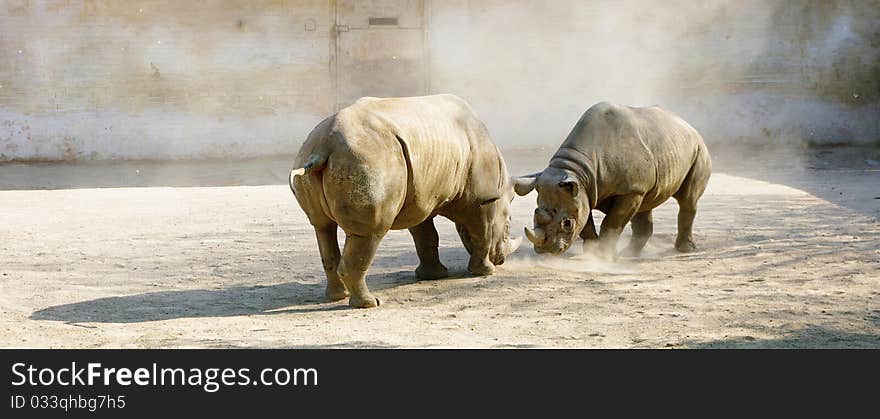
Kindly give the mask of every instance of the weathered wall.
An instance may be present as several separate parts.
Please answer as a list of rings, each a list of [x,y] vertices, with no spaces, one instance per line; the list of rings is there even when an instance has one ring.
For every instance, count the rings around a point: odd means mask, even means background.
[[[432,88],[455,92],[471,101],[500,142],[517,145],[545,141],[558,145],[587,106],[603,100],[642,106],[658,104],[678,112],[700,130],[708,141],[766,142],[869,143],[880,140],[880,2],[872,0],[703,0],[639,1],[635,0],[561,1],[451,0],[432,2]]]
[[[68,159],[212,157],[291,153],[305,128],[332,111],[332,101],[325,97],[332,88],[329,69],[331,12],[329,1],[208,0],[204,1],[95,1],[3,0],[0,9],[0,159]]]
[[[452,92],[469,99],[501,145],[558,144],[581,113],[594,102],[607,100],[636,105],[660,104],[678,112],[700,129],[708,141],[870,143],[880,138],[880,0],[685,1],[582,0],[432,0],[428,2],[431,92]],[[240,157],[294,152],[309,130],[334,109],[334,0],[78,1],[42,0],[0,0],[0,160],[142,158]]]

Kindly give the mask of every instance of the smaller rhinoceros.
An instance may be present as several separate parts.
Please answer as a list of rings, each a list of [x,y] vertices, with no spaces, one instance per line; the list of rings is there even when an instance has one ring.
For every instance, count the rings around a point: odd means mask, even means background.
[[[711,161],[706,145],[698,132],[681,118],[659,107],[640,108],[620,106],[603,102],[593,106],[585,112],[542,172],[516,179],[515,192],[522,196],[537,188],[538,194],[533,229],[525,228],[526,235],[538,253],[560,254],[566,251],[578,235],[585,240],[585,246],[598,240],[598,253],[608,258],[616,258],[616,244],[626,224],[631,221],[633,235],[626,252],[631,256],[638,256],[653,232],[652,210],[673,196],[679,204],[678,231],[675,248],[683,253],[696,249],[692,234],[692,227],[697,208],[697,202],[706,188],[711,173]],[[607,214],[597,235],[591,212],[595,209]]]
[[[490,275],[519,244],[510,238],[509,205],[514,196],[512,183],[501,155],[485,127],[465,101],[452,94],[405,98],[363,98],[320,123],[310,134],[298,153],[289,181],[292,191],[314,228],[324,269],[327,277],[326,295],[332,302],[350,296],[349,306],[365,308],[378,306],[379,302],[368,290],[364,279],[380,241],[390,229],[410,229],[420,262],[415,274],[422,279],[436,279],[449,275],[438,256],[438,234],[432,221],[437,214],[453,221],[470,258],[467,270],[476,275]],[[341,256],[337,241],[337,226],[347,234]]]

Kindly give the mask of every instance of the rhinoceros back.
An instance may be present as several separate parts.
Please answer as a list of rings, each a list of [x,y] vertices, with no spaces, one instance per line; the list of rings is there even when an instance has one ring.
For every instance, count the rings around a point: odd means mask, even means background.
[[[451,95],[406,98],[364,98],[337,113],[333,119],[322,127],[309,149],[304,145],[297,162],[308,162],[315,155],[328,155],[321,182],[325,205],[321,205],[329,216],[341,224],[348,213],[359,214],[380,212],[394,212],[391,229],[408,228],[437,213],[441,206],[474,192],[473,171],[476,164],[484,163],[484,155],[491,155],[490,163],[497,167],[503,164],[495,147],[484,133],[485,129],[465,102]]]
[[[593,160],[591,170],[599,170],[598,176],[601,180],[598,193],[600,200],[604,195],[636,192],[645,194],[644,207],[658,205],[674,194],[688,173],[697,157],[706,150],[702,138],[696,130],[675,114],[657,107],[640,108],[615,105],[603,102],[593,106],[583,115],[561,147],[574,149]],[[614,185],[612,187],[602,191],[604,185]]]

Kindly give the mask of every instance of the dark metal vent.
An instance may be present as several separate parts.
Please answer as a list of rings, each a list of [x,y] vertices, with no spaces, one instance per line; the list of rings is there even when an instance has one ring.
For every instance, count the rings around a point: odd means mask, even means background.
[[[369,25],[374,26],[398,26],[398,18],[394,17],[369,17]]]

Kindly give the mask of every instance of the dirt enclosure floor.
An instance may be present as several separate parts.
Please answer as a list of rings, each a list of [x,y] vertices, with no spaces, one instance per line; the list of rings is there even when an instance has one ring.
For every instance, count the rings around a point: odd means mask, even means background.
[[[147,348],[182,347],[488,347],[719,348],[723,347],[880,348],[880,149],[875,147],[780,150],[712,149],[716,167],[695,224],[698,252],[680,255],[673,250],[677,206],[673,200],[655,210],[655,233],[643,256],[605,264],[571,251],[562,259],[539,258],[525,244],[491,277],[468,277],[465,273],[467,256],[450,221],[438,219],[442,258],[454,278],[419,282],[412,273],[418,261],[408,232],[392,231],[383,241],[366,282],[384,304],[371,310],[349,309],[345,302],[323,302],[324,277],[313,232],[285,183],[289,159],[218,162],[0,165],[0,347]],[[512,174],[527,174],[543,167],[554,149],[505,152]],[[531,223],[535,193],[513,201],[513,232]]]

